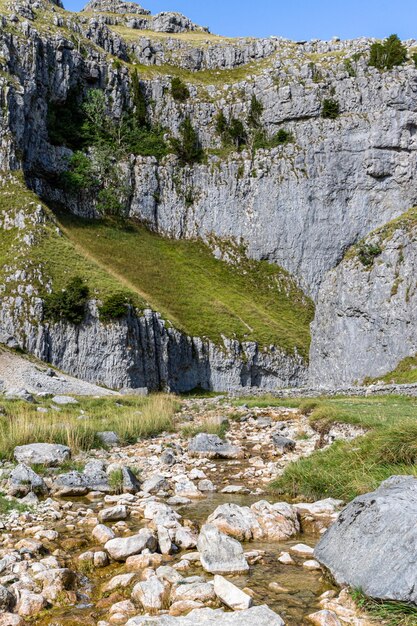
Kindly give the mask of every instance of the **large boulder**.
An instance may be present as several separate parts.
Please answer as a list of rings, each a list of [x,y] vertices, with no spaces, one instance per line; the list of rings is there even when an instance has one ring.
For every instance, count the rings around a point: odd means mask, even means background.
[[[51,490],[54,495],[60,497],[75,497],[87,494],[90,489],[85,476],[76,471],[72,471],[56,477],[51,487]]]
[[[360,589],[368,596],[379,599],[394,600],[417,603],[417,569],[415,563],[417,551],[417,479],[411,476],[395,476],[382,483],[376,491],[356,498],[341,512],[337,520],[326,532],[315,549],[315,557],[323,566],[329,570],[338,584]]]
[[[234,446],[215,435],[203,433],[200,433],[191,439],[188,448],[190,455],[211,458],[217,458],[234,459],[243,457],[243,452],[241,448]]]
[[[57,444],[41,443],[35,443],[21,446],[17,446],[14,451],[14,457],[18,463],[24,463],[28,465],[42,465],[50,467],[55,467],[59,466],[71,458],[71,451],[69,447]]]
[[[113,490],[109,483],[105,465],[101,460],[94,460],[87,463],[83,472],[83,478],[86,484],[91,491],[99,491],[103,493],[111,493]]]
[[[143,528],[136,535],[123,538],[115,538],[110,540],[105,544],[105,548],[111,558],[117,561],[125,561],[128,557],[139,554],[144,550],[147,549],[153,552],[157,550],[157,541],[155,535],[150,530]]]
[[[17,497],[25,497],[31,492],[40,495],[47,494],[48,490],[44,480],[29,467],[22,463],[14,468],[10,474],[8,482],[8,494]]]
[[[228,503],[218,506],[213,513],[209,516],[207,522],[217,527],[222,532],[240,541],[248,541],[261,538],[263,533],[255,514],[249,507],[239,505],[232,503]]]
[[[215,574],[240,573],[248,571],[249,567],[244,555],[243,549],[240,543],[236,540],[221,532],[213,525],[209,524],[205,524],[202,528],[198,538],[197,547],[200,554],[201,564],[206,571]]]
[[[258,606],[246,610],[233,613],[227,613],[220,609],[215,610],[208,608],[192,610],[187,616],[174,617],[169,615],[163,615],[155,617],[143,616],[132,617],[125,626],[195,626],[196,624],[203,626],[254,626],[284,626],[284,621],[274,612],[266,606]]]
[[[240,506],[233,503],[229,503],[219,506],[208,519],[208,523],[214,525],[222,532],[241,541],[258,540],[262,539],[279,541],[287,539],[300,532],[300,526],[296,510],[290,505],[286,503],[271,504],[266,501],[259,501],[250,507]]]

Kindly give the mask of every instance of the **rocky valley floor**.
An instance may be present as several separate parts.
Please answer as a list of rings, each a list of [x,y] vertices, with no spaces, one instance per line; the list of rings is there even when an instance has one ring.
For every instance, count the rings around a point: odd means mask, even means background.
[[[254,621],[266,626],[309,624],[365,626],[373,622],[359,611],[348,592],[333,586],[324,575],[312,552],[323,531],[335,521],[344,502],[330,498],[315,502],[283,502],[269,491],[270,481],[279,477],[289,464],[336,440],[351,441],[365,431],[349,424],[335,424],[324,434],[312,428],[308,417],[295,408],[231,401],[222,397],[183,400],[175,419],[175,430],[122,447],[113,433],[105,432],[107,448],[75,453],[70,461],[67,447],[54,445],[16,447],[14,463],[4,461],[1,468],[2,490],[10,494],[1,501],[8,511],[0,519],[0,625],[20,626],[27,620],[38,626],[71,626],[83,623],[145,625],[187,626],[191,624],[248,624]]]

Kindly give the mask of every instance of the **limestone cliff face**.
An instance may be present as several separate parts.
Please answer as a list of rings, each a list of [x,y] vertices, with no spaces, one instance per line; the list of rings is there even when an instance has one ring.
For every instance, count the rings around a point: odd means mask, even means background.
[[[57,184],[58,175],[65,169],[70,150],[50,144],[47,129],[48,104],[65,102],[72,89],[103,88],[115,120],[130,101],[130,65],[136,65],[148,100],[150,121],[164,125],[170,133],[177,134],[181,121],[189,116],[208,155],[205,164],[182,168],[172,155],[159,162],[152,158],[131,157],[125,165],[130,172],[131,192],[128,215],[145,221],[154,231],[177,238],[231,239],[243,242],[250,257],[269,260],[287,269],[318,302],[312,351],[312,377],[317,383],[343,383],[384,371],[414,349],[412,325],[405,321],[411,312],[397,293],[386,299],[393,259],[387,247],[371,271],[349,261],[338,264],[350,246],[417,203],[417,69],[411,61],[386,73],[367,66],[370,40],[297,43],[276,39],[228,41],[198,31],[198,27],[174,13],[152,17],[140,9],[109,13],[104,0],[95,0],[84,13],[72,15],[44,0],[34,4],[23,0],[11,3],[0,22],[0,169],[23,169],[28,184],[51,204],[63,204],[79,215],[95,215],[91,198],[70,199]],[[225,375],[223,352],[197,339],[187,338],[166,327],[157,315],[133,318],[123,326],[104,331],[91,312],[86,333],[65,328],[30,328],[24,341],[30,350],[75,374],[117,386],[162,383],[177,389],[174,370],[181,371],[181,381],[209,381],[219,389],[243,381],[262,381],[260,385],[299,384],[305,379],[305,368],[296,355],[284,363],[282,356],[263,355],[254,345],[247,348],[228,343],[226,351],[229,364]],[[223,153],[215,122],[217,113],[246,120],[253,95],[263,104],[262,124],[269,136],[281,128],[292,132],[294,142],[269,150]],[[386,315],[366,326],[365,317],[346,314],[377,303],[376,271],[381,271]],[[108,368],[79,358],[90,349],[88,333],[98,336],[110,356],[101,355]],[[184,103],[177,103],[170,94],[171,76],[180,68],[192,96]],[[342,114],[335,120],[321,118],[324,99],[337,99]],[[12,311],[5,306],[2,321],[6,336],[18,336]],[[353,334],[365,338],[367,347],[358,358],[353,355]],[[143,359],[155,331],[158,338],[151,364]],[[198,33],[198,39],[168,37],[168,32]],[[393,330],[392,341],[380,338]],[[147,349],[134,352],[141,341]],[[404,342],[395,340],[406,329]],[[341,313],[334,322],[333,308]]]
[[[310,381],[317,386],[329,384],[333,386],[349,385],[366,377],[378,377],[392,371],[402,359],[417,354],[417,285],[416,281],[417,251],[416,243],[417,229],[416,210],[412,210],[403,217],[372,235],[359,247],[359,256],[355,250],[332,271],[328,273],[320,289],[315,320],[312,326],[312,342],[310,360]],[[367,245],[374,247],[376,257],[366,259],[368,264],[364,265],[360,258],[361,254],[369,254]]]
[[[0,297],[0,342],[10,347],[22,349],[78,378],[116,389],[125,388],[129,389],[146,388],[152,391],[163,390],[175,392],[185,392],[198,388],[220,391],[233,391],[243,388],[257,387],[264,390],[303,385],[307,379],[307,368],[304,360],[295,353],[291,356],[277,349],[261,350],[255,342],[241,343],[225,338],[220,346],[209,341],[188,337],[166,324],[159,314],[149,310],[138,316],[133,309],[123,321],[103,325],[98,318],[96,304],[91,301],[88,315],[80,327],[65,323],[51,324],[42,321],[42,301],[35,298],[29,308],[22,298],[9,299]]]
[[[153,122],[162,124],[175,134],[184,117],[189,114],[205,148],[220,148],[220,140],[214,126],[217,111],[246,120],[252,95],[256,95],[264,107],[262,122],[269,135],[284,127],[293,133],[295,142],[272,150],[218,157],[208,155],[208,164],[182,169],[171,156],[158,164],[152,159],[132,159],[132,199],[129,214],[147,221],[156,231],[176,237],[209,237],[212,233],[220,237],[242,239],[252,257],[277,263],[295,275],[314,298],[324,274],[335,266],[349,246],[417,202],[416,162],[417,156],[417,70],[411,63],[383,74],[365,63],[370,41],[297,44],[274,40],[226,42],[191,47],[207,55],[214,67],[240,67],[255,57],[246,51],[257,48],[258,65],[250,66],[238,81],[224,84],[213,74],[208,85],[190,84],[191,98],[182,105],[171,98],[169,75],[142,76],[152,108],[150,112]],[[8,109],[4,137],[10,137],[0,154],[1,163],[15,165],[22,162],[31,186],[51,201],[62,200],[53,180],[64,167],[69,150],[49,145],[46,128],[48,102],[64,102],[70,90],[80,85],[104,88],[116,119],[129,99],[129,73],[126,67],[115,67],[104,51],[124,57],[118,46],[129,45],[105,24],[106,38],[97,38],[91,22],[56,16],[57,26],[47,37],[28,21],[14,25],[32,42],[30,48],[5,31],[1,33],[5,64],[14,81],[4,80]],[[189,61],[188,46],[180,40],[155,40],[152,55],[159,45],[170,50],[170,64]],[[341,106],[341,115],[336,121],[321,118],[323,99],[334,97]],[[101,47],[90,47],[86,56],[69,37],[85,42],[90,38]],[[71,207],[76,213],[91,214],[91,201]],[[354,53],[365,55],[354,63],[354,75],[344,66]],[[229,58],[230,64],[218,57],[214,47]],[[154,58],[150,64],[166,63],[166,57]],[[193,205],[184,199],[191,190]]]

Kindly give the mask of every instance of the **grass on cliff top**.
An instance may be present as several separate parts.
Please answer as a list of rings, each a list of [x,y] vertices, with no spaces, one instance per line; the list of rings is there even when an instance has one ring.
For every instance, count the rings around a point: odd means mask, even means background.
[[[52,409],[52,401],[42,401],[42,406],[49,409],[47,413],[37,412],[37,405],[21,401],[0,400],[0,458],[12,459],[15,446],[38,442],[68,445],[74,453],[84,450],[104,447],[97,436],[97,432],[114,431],[119,437],[122,444],[133,444],[140,438],[151,437],[165,431],[171,431],[174,427],[174,416],[179,406],[175,397],[162,394],[156,394],[144,397],[79,398],[79,404],[60,407],[59,411]]]
[[[245,80],[250,76],[261,74],[263,71],[271,67],[276,55],[274,54],[267,58],[252,62],[233,69],[201,70],[196,71],[188,70],[179,66],[171,64],[155,65],[147,65],[136,63],[129,64],[131,67],[137,69],[142,80],[152,79],[161,76],[168,76],[172,77],[177,76],[187,83],[206,86],[209,85],[219,86],[228,85],[241,82]]]
[[[173,240],[159,236],[138,225],[131,223],[123,227],[110,222],[79,219],[61,214],[59,220],[62,228],[81,254],[95,261],[123,285],[136,292],[178,329],[192,336],[202,336],[221,344],[221,337],[235,338],[241,341],[257,341],[263,346],[275,345],[290,353],[296,348],[304,357],[308,356],[310,338],[309,327],[313,314],[313,304],[294,283],[285,271],[269,263],[245,260],[233,265],[216,259],[209,248],[197,240]]]
[[[292,497],[299,497],[315,500],[328,497],[333,497],[348,501],[359,495],[373,490],[384,480],[392,475],[409,474],[417,476],[417,399],[403,396],[382,396],[378,397],[343,397],[300,401],[300,409],[305,412],[311,411],[310,421],[315,429],[325,434],[334,423],[357,425],[366,430],[366,434],[350,442],[338,441],[328,448],[316,451],[309,457],[290,464],[282,475],[271,484],[271,489],[275,492]]]

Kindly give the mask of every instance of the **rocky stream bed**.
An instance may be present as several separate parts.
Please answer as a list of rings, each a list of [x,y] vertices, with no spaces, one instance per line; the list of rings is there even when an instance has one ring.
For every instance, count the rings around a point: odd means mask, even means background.
[[[268,483],[291,461],[312,452],[317,446],[326,446],[338,438],[353,438],[360,432],[352,427],[336,427],[324,438],[311,429],[307,419],[294,408],[248,409],[208,400],[184,400],[177,431],[126,447],[116,446],[79,455],[72,460],[81,462],[79,469],[64,473],[48,447],[31,447],[32,464],[48,452],[50,468],[41,477],[27,466],[28,449],[24,447],[15,452],[19,465],[4,462],[1,467],[2,489],[19,496],[32,507],[26,512],[14,511],[0,519],[0,626],[21,626],[27,620],[37,626],[73,626],[86,623],[99,624],[186,626],[193,624],[245,624],[298,626],[302,624],[366,626],[370,621],[358,611],[346,590],[341,591],[331,583],[312,554],[321,535],[337,517],[343,502],[330,499],[315,503],[285,503],[267,492]],[[205,426],[222,425],[227,419],[229,426],[225,440],[195,431]]]

